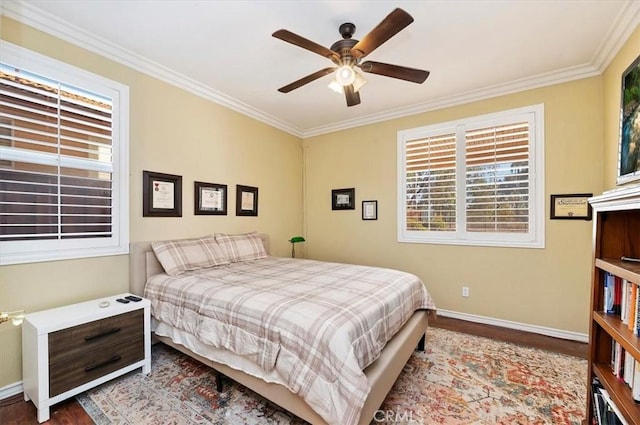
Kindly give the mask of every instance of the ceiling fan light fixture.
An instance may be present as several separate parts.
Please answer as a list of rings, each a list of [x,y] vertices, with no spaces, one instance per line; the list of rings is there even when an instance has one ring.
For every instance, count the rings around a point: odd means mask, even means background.
[[[367,80],[359,73],[354,70],[355,78],[353,83],[352,83],[354,91],[354,92],[358,92],[367,82]]]
[[[338,67],[336,71],[335,77],[337,82],[343,86],[347,86],[353,84],[356,78],[356,74],[354,70],[351,66],[345,65],[341,65],[343,66]]]
[[[344,90],[342,85],[334,78],[328,86],[330,89],[339,94],[343,94]]]

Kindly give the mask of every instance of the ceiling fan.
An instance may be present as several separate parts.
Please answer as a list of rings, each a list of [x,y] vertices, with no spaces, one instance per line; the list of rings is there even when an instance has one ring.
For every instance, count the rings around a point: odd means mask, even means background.
[[[347,106],[352,106],[360,104],[359,90],[367,81],[356,71],[356,67],[366,73],[371,73],[421,84],[429,75],[429,71],[372,61],[360,61],[415,20],[404,9],[396,8],[371,31],[360,40],[352,39],[356,26],[352,23],[345,23],[339,26],[339,31],[343,39],[336,42],[329,49],[312,41],[284,29],[274,32],[272,36],[330,59],[336,65],[315,72],[278,89],[281,93],[287,93],[335,71],[335,78],[328,87],[345,94]]]

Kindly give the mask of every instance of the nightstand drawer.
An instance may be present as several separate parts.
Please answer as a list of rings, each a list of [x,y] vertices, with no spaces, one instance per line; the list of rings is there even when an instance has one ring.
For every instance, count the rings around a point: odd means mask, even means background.
[[[59,394],[129,365],[145,358],[144,339],[142,332],[134,338],[126,340],[114,345],[104,347],[98,351],[82,354],[50,366],[49,374],[50,380],[49,385],[49,397],[54,397]]]
[[[49,345],[49,364],[52,365],[66,359],[85,353],[100,351],[102,347],[134,339],[142,339],[144,332],[144,312],[141,308],[131,312],[111,317],[51,333],[48,337]]]

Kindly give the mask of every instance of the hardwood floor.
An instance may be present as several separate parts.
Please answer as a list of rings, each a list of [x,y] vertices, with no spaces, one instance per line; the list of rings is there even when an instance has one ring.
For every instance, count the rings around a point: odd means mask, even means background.
[[[493,339],[541,349],[574,356],[586,359],[588,346],[586,343],[572,341],[501,327],[483,324],[438,316],[435,320],[431,320],[428,325],[454,331],[461,332]]]
[[[451,330],[542,349],[575,356],[585,358],[587,353],[587,344],[571,341],[494,326],[443,317],[439,317],[430,321],[430,326]],[[22,394],[20,394],[0,401],[0,424],[5,425],[33,425],[37,424],[35,407],[33,403],[24,401]],[[50,425],[93,425],[92,420],[73,398],[51,407],[51,419],[46,423]]]

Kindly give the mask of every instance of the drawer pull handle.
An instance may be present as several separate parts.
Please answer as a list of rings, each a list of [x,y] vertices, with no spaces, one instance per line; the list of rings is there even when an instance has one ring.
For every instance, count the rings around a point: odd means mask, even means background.
[[[88,341],[106,336],[119,332],[122,329],[120,328],[112,328],[111,330],[98,334],[85,337],[85,341]]]
[[[89,372],[96,369],[116,362],[120,360],[122,356],[118,355],[116,355],[103,362],[96,364],[88,366],[85,368],[85,372]]]

